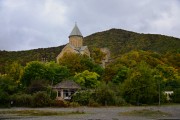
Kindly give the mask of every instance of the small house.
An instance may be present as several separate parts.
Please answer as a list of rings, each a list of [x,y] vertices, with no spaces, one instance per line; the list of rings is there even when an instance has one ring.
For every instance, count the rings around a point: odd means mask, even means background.
[[[79,89],[81,88],[78,84],[71,80],[65,80],[61,82],[54,86],[53,89],[57,91],[57,99],[60,100],[70,100],[72,95]]]
[[[166,96],[166,100],[169,101],[171,100],[171,97],[170,96],[175,93],[172,91],[164,91],[164,93]]]

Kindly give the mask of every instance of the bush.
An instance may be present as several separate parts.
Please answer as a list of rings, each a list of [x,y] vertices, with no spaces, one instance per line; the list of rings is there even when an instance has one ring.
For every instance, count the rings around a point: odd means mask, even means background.
[[[38,92],[33,94],[33,98],[32,105],[34,107],[43,107],[50,106],[51,102],[50,96],[45,92],[41,91]]]
[[[79,107],[80,106],[79,103],[75,102],[70,102],[69,106],[72,107]]]
[[[9,107],[10,103],[9,99],[9,95],[5,92],[2,92],[0,89],[0,107]]]
[[[81,105],[88,105],[89,103],[90,97],[91,99],[92,92],[89,90],[85,90],[87,91],[81,91],[77,92],[72,96],[72,100],[73,102],[77,102]]]
[[[96,89],[92,96],[95,102],[96,101],[98,104],[103,105],[125,105],[126,103],[124,99],[119,95],[121,93],[117,92],[116,88],[117,90],[116,86],[115,86],[111,84],[101,84],[101,86],[98,86],[100,87]]]
[[[93,107],[99,107],[101,105],[94,100],[95,99],[90,99],[89,102],[88,106]]]
[[[77,102],[81,105],[86,105],[90,106],[97,107],[101,105],[125,105],[126,103],[125,101],[121,96],[119,92],[117,92],[116,87],[110,84],[108,84],[102,83],[99,87],[94,90],[90,90],[80,91],[76,93],[72,96],[72,100],[73,102]]]
[[[48,81],[44,80],[34,79],[36,80],[32,80],[30,85],[29,86],[28,85],[27,92],[31,94],[35,93],[39,91],[46,91],[47,89],[47,82]]]
[[[178,103],[180,103],[180,88],[174,90],[174,94],[172,96],[173,102]]]
[[[13,102],[12,106],[23,107],[30,107],[32,104],[33,97],[29,94],[15,94],[11,96],[11,101]]]
[[[114,103],[115,101],[114,105],[120,106],[125,105],[127,105],[126,101],[120,96],[115,96],[114,99]]]
[[[50,98],[53,100],[55,100],[57,96],[57,92],[54,90],[52,90],[51,93]]]
[[[106,105],[115,105],[115,94],[112,90],[108,88],[103,86],[104,87],[98,88],[95,92],[94,96],[95,102],[96,100],[99,104]]]
[[[52,106],[55,107],[68,107],[69,105],[69,103],[61,100],[55,100],[52,102]]]

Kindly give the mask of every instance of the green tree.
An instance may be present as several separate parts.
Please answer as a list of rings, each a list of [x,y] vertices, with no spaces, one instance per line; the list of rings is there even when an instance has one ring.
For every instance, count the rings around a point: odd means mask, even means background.
[[[159,65],[156,67],[156,71],[158,71],[157,74],[161,77],[162,81],[162,84],[161,85],[164,91],[172,90],[170,91],[172,91],[178,88],[179,88],[180,84],[180,77],[178,71],[178,70],[171,66],[169,66],[165,64],[163,65]]]
[[[173,102],[178,103],[180,103],[180,88],[178,88],[174,90],[174,93],[172,97],[173,101]]]
[[[146,64],[148,63],[142,62],[134,69],[133,69],[129,72],[127,80],[125,80],[123,86],[124,84],[123,91],[123,95],[126,101],[132,104],[137,104],[141,103],[143,104],[147,104],[151,103],[159,101],[158,100],[158,98],[154,98],[158,96],[157,91],[157,86],[154,79],[154,70],[149,67],[150,66]]]
[[[90,90],[84,90],[86,91],[81,91],[77,92],[72,96],[72,100],[73,102],[77,102],[81,105],[88,105],[89,103],[90,98],[91,100],[92,94],[93,92]]]
[[[126,80],[127,79],[127,75],[128,75],[129,68],[128,68],[124,66],[123,65],[120,69],[119,67],[119,70],[115,77],[113,78],[112,82],[115,83],[123,83],[125,79]]]
[[[0,75],[0,89],[5,92],[9,94],[12,94],[16,92],[17,88],[17,83],[14,82],[12,78],[7,75]]]
[[[87,88],[93,88],[97,87],[100,83],[101,82],[97,79],[100,77],[97,73],[93,72],[90,72],[87,70],[83,71],[82,73],[78,73],[74,76],[75,82],[79,83],[82,87]]]
[[[68,70],[66,66],[62,66],[54,62],[48,62],[50,63],[46,63],[48,78],[51,82],[51,85],[54,85],[60,82],[64,79],[68,78],[70,75],[69,68]]]
[[[9,96],[13,94],[17,91],[17,84],[14,82],[12,78],[7,75],[1,75],[0,73],[0,106],[7,107],[9,105],[10,101],[10,100]]]
[[[33,61],[33,62],[28,63],[25,68],[24,71],[24,75],[23,73],[21,81],[23,85],[27,87],[28,86],[30,85],[32,80],[38,79],[43,80],[47,80],[48,76],[47,72],[47,68],[46,68],[45,64],[37,61]]]

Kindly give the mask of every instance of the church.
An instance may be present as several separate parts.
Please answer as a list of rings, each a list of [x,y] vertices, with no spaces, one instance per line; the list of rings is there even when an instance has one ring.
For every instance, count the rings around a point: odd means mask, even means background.
[[[90,57],[90,52],[87,46],[83,46],[83,36],[80,31],[77,25],[76,23],[72,31],[69,36],[69,43],[64,47],[60,53],[56,58],[57,63],[59,63],[59,59],[66,53],[74,53],[84,55],[86,55]]]

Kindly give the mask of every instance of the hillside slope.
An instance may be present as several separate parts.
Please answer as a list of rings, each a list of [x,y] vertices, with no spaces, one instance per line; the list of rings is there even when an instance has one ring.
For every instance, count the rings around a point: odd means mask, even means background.
[[[66,45],[62,45],[62,46],[47,48],[42,48],[30,50],[22,51],[0,51],[0,73],[5,73],[5,68],[6,64],[10,64],[14,61],[18,61],[19,62],[24,66],[27,65],[25,64],[31,61],[42,61],[45,57],[46,59],[46,61],[55,61],[56,58],[59,53],[63,48]]]
[[[97,33],[93,34],[89,36],[85,37],[85,41],[84,43],[91,49],[94,47],[106,47],[110,49],[112,55],[115,56],[128,52],[132,50],[148,50],[160,53],[173,52],[179,52],[180,50],[180,39],[178,38],[171,37],[162,35],[146,34],[141,34],[133,32],[123,30],[119,29],[110,29],[110,30]]]
[[[145,34],[141,34],[133,32],[123,30],[119,29],[111,29],[106,31],[95,33],[84,38],[84,44],[88,46],[90,50],[90,51],[95,47],[101,48],[104,47],[109,48],[111,52],[112,57],[117,57],[132,50],[148,50],[160,53],[169,53],[173,52],[176,53],[180,51],[180,39],[172,37],[161,35]],[[37,49],[24,51],[11,52],[5,51],[0,51],[0,73],[4,73],[5,69],[5,65],[8,64],[12,63],[14,61],[18,61],[23,65],[24,65],[28,62],[36,60],[40,61],[43,59],[41,58],[46,58],[47,61],[55,61],[56,56],[60,53],[64,45],[58,47],[44,48]]]

